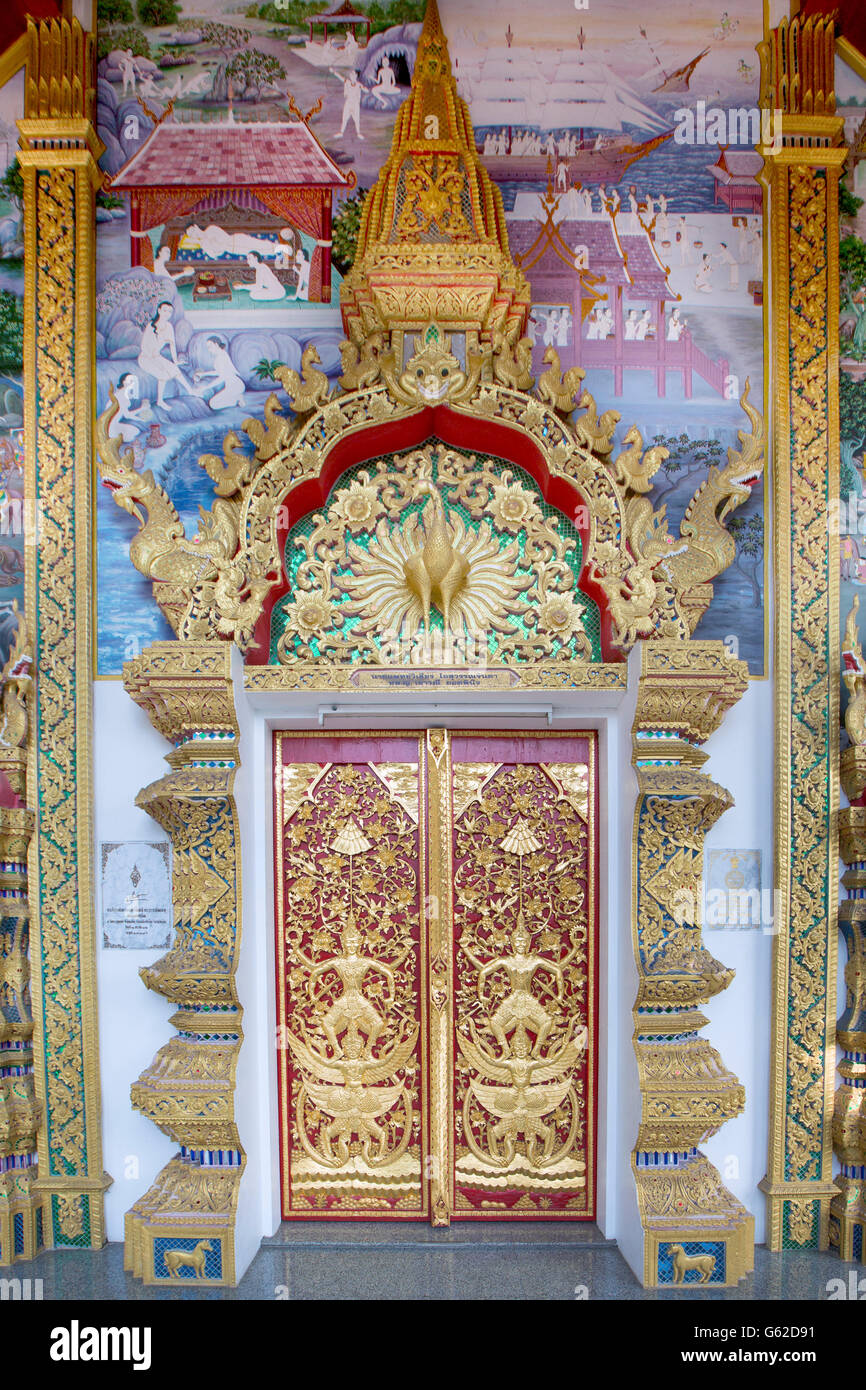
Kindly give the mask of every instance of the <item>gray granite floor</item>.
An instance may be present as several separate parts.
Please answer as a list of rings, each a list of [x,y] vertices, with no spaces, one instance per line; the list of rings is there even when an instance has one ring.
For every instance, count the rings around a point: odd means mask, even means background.
[[[761,1246],[756,1249],[755,1270],[734,1289],[643,1290],[613,1243],[605,1240],[594,1225],[539,1223],[458,1225],[443,1231],[420,1225],[332,1224],[310,1222],[285,1225],[265,1242],[236,1289],[149,1288],[123,1271],[123,1246],[113,1243],[101,1251],[54,1250],[0,1272],[23,1279],[41,1279],[44,1300],[266,1300],[624,1300],[645,1301],[828,1300],[841,1279],[850,1298],[849,1275],[864,1276],[863,1267],[841,1263],[835,1255],[806,1252],[771,1253]]]

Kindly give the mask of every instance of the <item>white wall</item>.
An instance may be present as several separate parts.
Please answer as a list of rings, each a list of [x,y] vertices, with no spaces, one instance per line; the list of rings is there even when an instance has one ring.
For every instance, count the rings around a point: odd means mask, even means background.
[[[129,1088],[173,1034],[168,1020],[174,1010],[170,1002],[144,986],[137,972],[161,957],[165,950],[131,950],[103,947],[99,930],[97,952],[99,1043],[102,1086],[103,1164],[115,1181],[106,1196],[106,1228],[108,1241],[123,1241],[123,1216],[177,1150],[177,1146],[131,1106]],[[134,805],[137,792],[169,771],[163,759],[170,746],[126,693],[120,681],[99,681],[94,684],[94,774],[96,883],[99,890],[99,841],[141,840],[154,842],[169,839],[160,826]]]
[[[243,692],[241,655],[236,649],[233,653],[236,710],[239,724],[241,765],[234,785],[241,839],[243,883],[243,917],[237,986],[243,1010],[244,1043],[239,1058],[235,1104],[238,1128],[248,1161],[241,1185],[236,1233],[236,1259],[238,1276],[254,1256],[263,1237],[274,1233],[280,1222],[274,923],[272,790],[272,760],[269,732],[261,715],[255,712]]]

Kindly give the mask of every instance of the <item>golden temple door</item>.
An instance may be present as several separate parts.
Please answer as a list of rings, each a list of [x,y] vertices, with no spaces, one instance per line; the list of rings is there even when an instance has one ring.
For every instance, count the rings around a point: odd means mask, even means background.
[[[438,1226],[462,1218],[594,1218],[597,895],[596,734],[464,733],[432,729],[421,734],[275,733],[275,833],[279,1074],[283,1213],[286,1218],[428,1219]]]

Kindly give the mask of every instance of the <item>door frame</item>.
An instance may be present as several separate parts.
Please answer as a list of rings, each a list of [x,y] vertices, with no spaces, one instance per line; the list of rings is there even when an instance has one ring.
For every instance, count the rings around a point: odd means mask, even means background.
[[[280,1214],[283,1221],[321,1220],[317,1211],[286,1213],[289,1163],[287,1134],[291,1118],[286,1109],[289,1065],[286,1049],[285,984],[280,956],[284,916],[279,844],[282,832],[280,770],[291,763],[277,757],[282,739],[335,741],[404,739],[416,743],[418,762],[418,882],[421,904],[419,943],[419,1013],[426,1054],[419,1100],[422,1107],[422,1212],[416,1213],[328,1215],[328,1220],[421,1220],[443,1227],[452,1221],[498,1219],[481,1211],[456,1211],[454,1072],[454,943],[452,913],[451,860],[454,827],[453,808],[452,747],[456,739],[587,741],[591,819],[586,873],[590,906],[587,968],[590,988],[586,1007],[592,1043],[586,1071],[588,1137],[585,1145],[589,1210],[579,1213],[508,1215],[499,1219],[596,1221],[598,1197],[599,1139],[598,1127],[599,1081],[600,821],[599,732],[595,728],[535,729],[443,728],[439,725],[396,731],[392,729],[271,729],[271,766],[273,854],[273,919],[275,1010],[277,1020]],[[449,1006],[441,1015],[434,1004],[431,977],[438,963]],[[424,912],[430,894],[448,906],[444,912]],[[434,1160],[427,1176],[428,1155]]]

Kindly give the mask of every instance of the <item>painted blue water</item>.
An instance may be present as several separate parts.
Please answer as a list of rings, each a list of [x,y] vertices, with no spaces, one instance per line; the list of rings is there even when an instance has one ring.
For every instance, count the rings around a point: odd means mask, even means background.
[[[662,193],[669,199],[668,212],[679,215],[725,209],[714,201],[716,183],[707,169],[718,159],[718,147],[714,145],[679,145],[670,140],[627,169],[617,188],[623,203],[627,205],[628,188],[634,183],[639,200],[649,192],[655,197]],[[513,210],[517,192],[544,191],[544,183],[497,182],[507,211]]]

